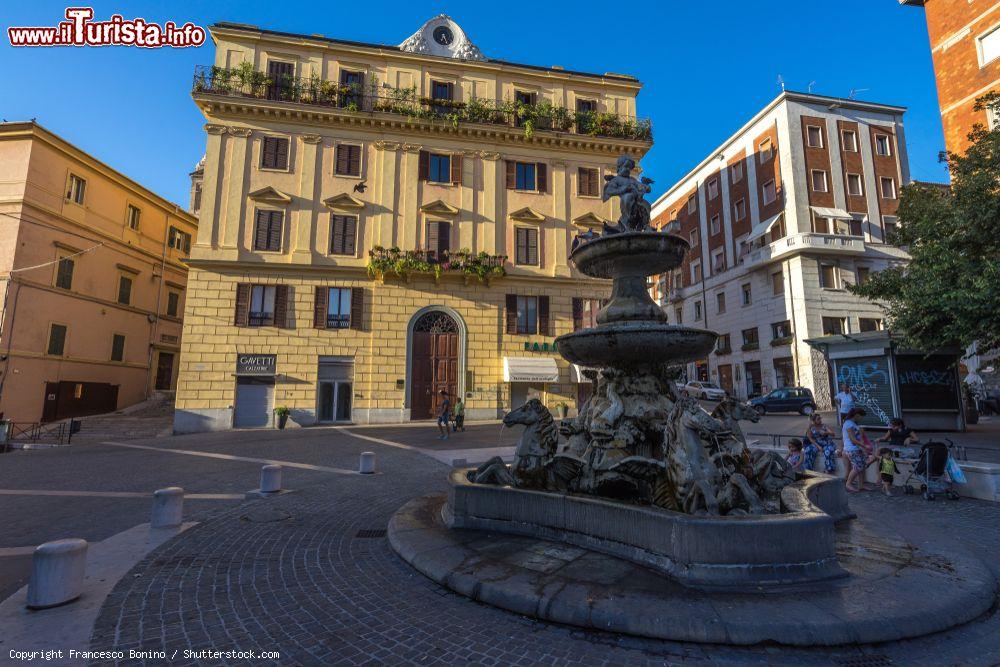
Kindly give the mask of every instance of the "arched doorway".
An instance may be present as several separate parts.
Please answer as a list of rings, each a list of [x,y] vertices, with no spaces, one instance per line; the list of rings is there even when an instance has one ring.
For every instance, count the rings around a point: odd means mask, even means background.
[[[410,369],[410,397],[411,419],[430,419],[436,415],[441,401],[440,390],[446,390],[454,403],[459,387],[461,347],[460,343],[461,331],[458,322],[449,313],[439,310],[430,310],[419,315],[413,323],[411,332]]]

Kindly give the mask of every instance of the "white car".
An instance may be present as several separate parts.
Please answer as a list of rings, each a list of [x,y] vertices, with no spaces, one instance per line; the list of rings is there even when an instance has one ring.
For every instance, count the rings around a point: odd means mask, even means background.
[[[699,399],[718,401],[725,399],[727,395],[725,391],[712,382],[691,381],[678,387],[682,394]]]

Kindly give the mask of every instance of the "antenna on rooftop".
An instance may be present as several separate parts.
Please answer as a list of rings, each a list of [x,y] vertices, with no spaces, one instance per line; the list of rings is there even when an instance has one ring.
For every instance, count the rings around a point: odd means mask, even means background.
[[[816,83],[816,81],[813,81],[808,84],[807,91],[808,93],[812,93],[812,89],[813,87]]]
[[[781,74],[778,74],[777,78],[777,82],[780,86],[783,92],[785,91],[785,83],[783,78]]]
[[[865,88],[853,88],[850,92],[848,99],[852,100],[856,99],[856,95],[861,92],[869,91],[871,89]]]

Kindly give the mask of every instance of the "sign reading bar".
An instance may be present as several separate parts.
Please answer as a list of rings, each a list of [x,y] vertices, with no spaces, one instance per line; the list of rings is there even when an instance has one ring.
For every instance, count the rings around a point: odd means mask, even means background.
[[[237,354],[236,375],[241,376],[274,376],[276,372],[276,354]]]

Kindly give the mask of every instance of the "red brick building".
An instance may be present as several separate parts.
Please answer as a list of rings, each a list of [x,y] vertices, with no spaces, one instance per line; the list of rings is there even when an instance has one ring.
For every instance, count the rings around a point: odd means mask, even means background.
[[[968,145],[967,136],[973,124],[980,123],[993,127],[1000,122],[1000,118],[989,118],[986,111],[973,111],[974,100],[987,92],[1000,90],[1000,4],[994,0],[899,0],[900,4],[925,8],[947,150],[954,152],[964,152]]]

